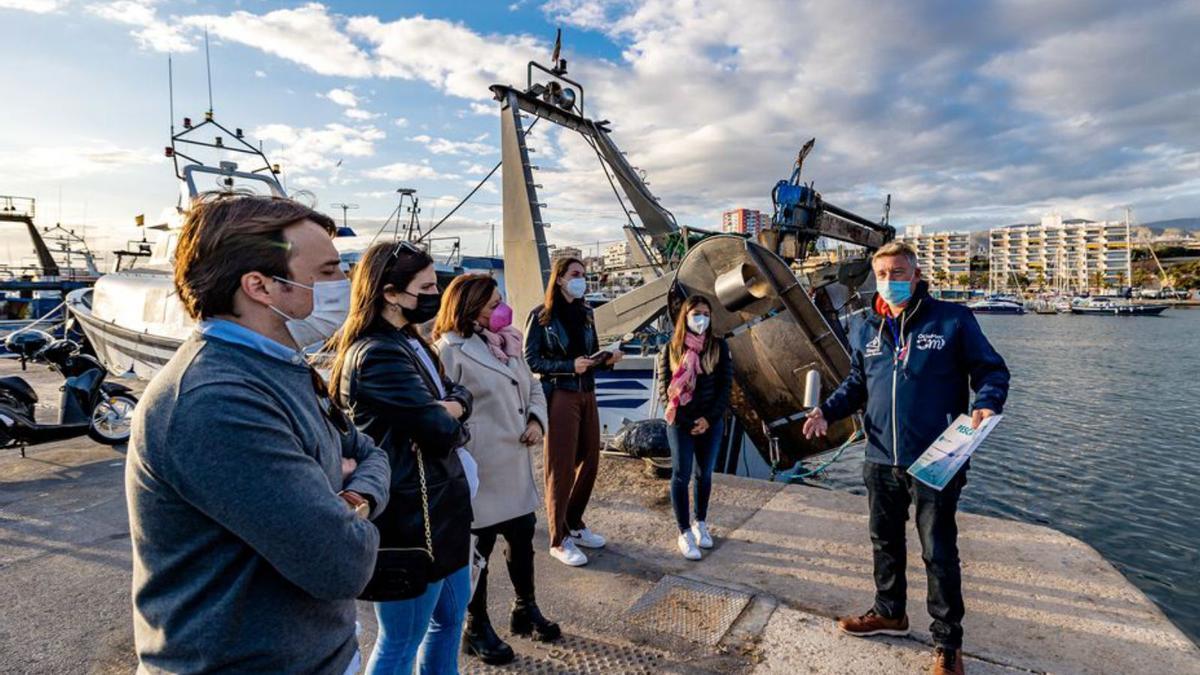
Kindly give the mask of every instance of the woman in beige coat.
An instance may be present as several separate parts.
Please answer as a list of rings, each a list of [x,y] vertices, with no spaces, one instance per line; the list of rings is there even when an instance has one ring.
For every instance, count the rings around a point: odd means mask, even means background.
[[[474,518],[471,531],[478,537],[477,551],[487,559],[500,535],[507,541],[506,563],[516,596],[510,623],[512,633],[543,641],[556,640],[561,634],[559,627],[542,616],[534,597],[533,539],[539,498],[532,467],[531,448],[540,446],[547,427],[547,411],[544,393],[522,357],[522,335],[511,326],[512,310],[503,303],[495,280],[485,275],[463,275],[453,280],[446,290],[434,330],[436,347],[448,378],[470,390],[474,396],[470,441],[466,447],[478,464],[479,488],[473,502]],[[512,661],[514,651],[495,634],[487,614],[487,568],[483,569],[469,607],[462,649],[492,665]]]

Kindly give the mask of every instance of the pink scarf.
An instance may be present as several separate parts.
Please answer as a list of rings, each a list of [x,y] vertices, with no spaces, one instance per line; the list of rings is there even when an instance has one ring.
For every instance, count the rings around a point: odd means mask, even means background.
[[[685,349],[679,364],[673,374],[667,389],[668,401],[664,416],[669,425],[674,423],[677,409],[687,405],[692,399],[697,375],[700,370],[700,353],[706,345],[706,336],[693,334],[689,331],[685,336],[684,344]]]
[[[490,352],[502,363],[507,364],[510,358],[522,356],[523,335],[519,330],[510,325],[502,329],[498,332],[494,332],[488,329],[480,329],[480,333],[486,342]]]

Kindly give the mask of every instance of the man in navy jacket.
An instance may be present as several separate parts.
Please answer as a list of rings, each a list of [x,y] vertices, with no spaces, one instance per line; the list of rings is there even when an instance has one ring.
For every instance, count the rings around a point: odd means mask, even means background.
[[[933,299],[921,278],[914,249],[902,242],[892,242],[875,252],[872,262],[879,290],[872,310],[850,327],[851,367],[849,375],[821,406],[810,412],[804,426],[805,436],[824,435],[829,423],[863,409],[867,444],[863,473],[868,493],[876,591],[874,606],[865,615],[839,619],[839,629],[854,636],[907,635],[905,526],[910,504],[915,503],[916,519],[928,580],[927,610],[933,619],[931,631],[936,646],[933,673],[963,673],[961,657],[963,606],[955,513],[969,464],[940,492],[907,475],[907,467],[944,432],[954,418],[970,410],[975,428],[987,417],[1000,413],[1007,396],[1009,373],[1003,360],[987,340],[969,308]]]

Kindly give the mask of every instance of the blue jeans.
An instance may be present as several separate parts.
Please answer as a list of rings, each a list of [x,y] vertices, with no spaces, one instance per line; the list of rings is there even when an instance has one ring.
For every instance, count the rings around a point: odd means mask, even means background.
[[[671,498],[676,519],[681,533],[690,529],[688,509],[688,484],[694,472],[695,478],[695,520],[706,521],[712,477],[717,457],[718,446],[723,435],[724,419],[713,422],[704,434],[693,436],[690,432],[692,424],[687,422],[685,429],[669,423],[667,427],[667,435],[672,457]]]
[[[441,580],[431,583],[424,594],[410,600],[374,603],[379,628],[377,639],[366,669],[366,675],[411,675],[416,660],[420,675],[455,675],[458,671],[458,654],[467,604],[470,599],[470,570],[469,564]]]

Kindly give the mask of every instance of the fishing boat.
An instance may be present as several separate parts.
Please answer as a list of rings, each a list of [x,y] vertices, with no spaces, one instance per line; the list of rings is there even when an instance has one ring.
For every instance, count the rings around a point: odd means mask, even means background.
[[[36,328],[63,338],[68,330],[66,323],[65,296],[74,290],[91,286],[100,276],[95,259],[85,240],[72,230],[57,224],[53,227],[39,228],[35,225],[36,200],[32,198],[0,195],[0,223],[22,224],[28,234],[36,259],[28,262],[14,261],[0,265],[0,340],[13,332]]]
[[[1079,299],[1072,303],[1070,310],[1072,314],[1081,315],[1114,316],[1159,316],[1169,307],[1167,305],[1135,303],[1126,301],[1120,301],[1107,298],[1089,298],[1087,299]]]

